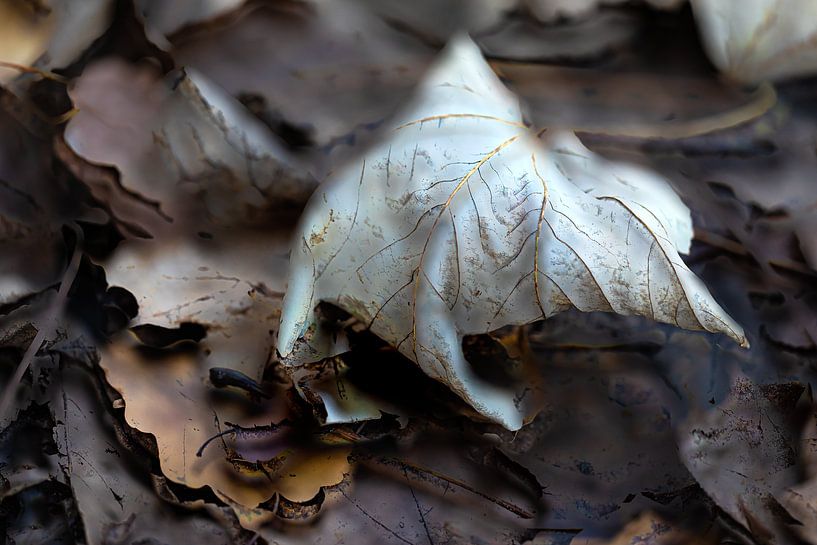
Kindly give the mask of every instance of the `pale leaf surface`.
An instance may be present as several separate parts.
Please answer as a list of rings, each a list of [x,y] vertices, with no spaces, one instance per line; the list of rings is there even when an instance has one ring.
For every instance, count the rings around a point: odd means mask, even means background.
[[[480,412],[512,429],[522,426],[524,397],[479,379],[463,356],[461,345],[463,335],[489,332],[507,324],[523,324],[546,318],[568,308],[642,315],[685,328],[724,332],[743,345],[746,341],[740,327],[717,305],[701,281],[685,266],[677,251],[687,251],[692,230],[688,211],[664,181],[642,169],[610,163],[592,154],[571,134],[552,134],[540,140],[523,125],[517,101],[501,83],[470,40],[461,37],[452,43],[424,80],[413,103],[392,121],[386,139],[360,160],[335,174],[314,194],[305,211],[293,245],[289,284],[283,307],[278,349],[289,365],[319,360],[337,351],[332,337],[320,327],[313,310],[321,300],[347,310],[417,363],[427,375],[443,382]]]

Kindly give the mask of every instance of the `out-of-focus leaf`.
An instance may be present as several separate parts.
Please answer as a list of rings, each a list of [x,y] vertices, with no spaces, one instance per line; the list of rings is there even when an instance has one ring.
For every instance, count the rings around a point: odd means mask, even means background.
[[[538,19],[545,22],[553,22],[563,18],[576,18],[585,16],[601,7],[627,3],[630,0],[520,0],[534,15]],[[649,6],[660,9],[674,9],[683,4],[686,0],[643,0]]]
[[[748,0],[738,3],[721,0],[691,0],[692,5],[708,55],[714,64],[727,75],[741,81],[753,82],[813,74],[817,69],[817,5],[810,0]]]
[[[486,333],[508,324],[526,324],[571,308],[643,315],[681,327],[725,333],[745,345],[742,329],[728,317],[677,254],[688,251],[691,235],[690,214],[666,182],[646,170],[605,161],[589,152],[573,135],[557,133],[540,140],[523,125],[518,103],[489,68],[472,41],[458,38],[426,77],[413,104],[389,123],[384,142],[332,177],[312,197],[293,242],[290,278],[283,311],[277,351],[293,366],[322,359],[338,351],[313,311],[321,300],[343,308],[420,365],[426,374],[444,383],[483,414],[515,430],[524,423],[524,396],[478,378],[461,352],[462,337],[469,334]]]
[[[63,266],[64,252],[60,228],[74,203],[66,202],[69,191],[52,172],[49,160],[49,143],[47,135],[31,133],[4,107],[0,107],[0,255],[4,256],[0,262],[0,307],[46,287],[55,281]]]
[[[113,0],[85,0],[78,2],[71,0],[48,0],[32,3],[3,0],[0,6],[0,60],[47,70],[66,67],[79,57],[108,27],[113,16],[114,4]],[[0,84],[4,84],[18,76],[16,72],[0,66]]]
[[[718,542],[717,535],[703,536],[699,535],[693,530],[687,529],[675,523],[666,520],[652,512],[644,512],[621,529],[619,533],[609,539],[596,538],[582,539],[581,535],[577,536],[574,540],[585,545],[702,545],[709,544],[714,545]],[[534,540],[523,545],[543,545],[547,542]]]
[[[355,0],[390,24],[418,35],[427,41],[432,41],[441,45],[445,43],[456,33],[466,31],[473,35],[478,35],[500,23],[506,15],[517,7],[518,0],[453,0],[443,4],[434,0],[420,0],[410,4],[397,0]],[[316,0],[326,2],[331,0]]]
[[[72,150],[91,163],[115,166],[121,175],[120,184],[112,187],[109,180],[90,180],[89,185],[99,199],[111,205],[117,219],[138,225],[155,235],[170,229],[208,230],[202,220],[210,219],[220,225],[269,222],[270,210],[295,210],[315,188],[312,179],[286,152],[275,136],[240,104],[204,77],[192,70],[176,71],[160,81],[150,69],[132,66],[117,60],[106,60],[89,67],[70,92],[73,102],[80,110],[66,128],[65,141]],[[127,204],[136,207],[145,217],[128,209]]]
[[[792,530],[804,540],[812,545],[817,543],[817,412],[813,411],[817,407],[813,406],[811,415],[804,427],[800,443],[800,459],[804,481],[778,494],[777,498],[794,519],[788,522]]]
[[[503,22],[484,32],[475,38],[487,57],[515,62],[547,63],[552,62],[556,63],[568,61],[579,62],[597,59],[624,45],[636,37],[639,26],[639,20],[625,13],[611,12],[602,12],[583,20],[557,25],[543,25],[527,18],[506,18]]]
[[[151,40],[164,48],[169,49],[173,46],[166,40],[168,36],[186,27],[204,22],[208,20],[228,13],[243,4],[246,0],[197,0],[185,2],[173,2],[169,3],[161,0],[136,0],[135,5],[137,12],[145,22],[146,32]]]
[[[47,47],[54,22],[47,12],[38,12],[33,5],[11,0],[0,2],[0,57],[0,61],[28,66],[32,64]],[[0,67],[0,85],[17,77],[19,73],[7,67]]]
[[[232,16],[175,36],[172,53],[179,63],[197,70],[254,109],[260,117],[273,124],[283,121],[285,130],[298,134],[299,138],[316,147],[309,159],[318,178],[370,142],[374,131],[405,99],[432,57],[433,49],[389,26],[376,16],[360,7],[358,0],[335,0],[312,2],[283,1],[271,3],[248,3]]]

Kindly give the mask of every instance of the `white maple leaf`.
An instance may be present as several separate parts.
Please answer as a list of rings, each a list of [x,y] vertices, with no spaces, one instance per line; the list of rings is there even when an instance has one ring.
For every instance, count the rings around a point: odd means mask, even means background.
[[[425,78],[413,103],[392,121],[389,136],[360,159],[329,178],[313,195],[296,230],[277,349],[288,366],[319,360],[341,350],[314,314],[320,301],[338,305],[368,325],[372,331],[415,361],[426,374],[446,384],[478,411],[514,430],[524,424],[520,401],[512,391],[480,380],[462,354],[463,335],[485,333],[509,324],[527,324],[570,308],[642,315],[685,328],[725,333],[745,345],[743,331],[716,303],[700,280],[687,268],[677,253],[688,251],[692,232],[689,212],[666,182],[645,170],[602,160],[588,150],[571,134],[533,134],[523,124],[518,102],[492,71],[470,39],[461,36],[453,41]]]

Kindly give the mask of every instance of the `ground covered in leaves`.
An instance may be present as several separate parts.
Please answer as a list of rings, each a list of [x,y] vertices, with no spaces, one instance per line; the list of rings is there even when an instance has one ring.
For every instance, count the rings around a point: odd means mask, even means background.
[[[0,529],[9,543],[166,544],[556,544],[817,543],[817,423],[812,388],[817,360],[817,81],[805,77],[744,86],[720,75],[704,53],[690,6],[664,11],[631,4],[553,14],[535,3],[495,11],[488,0],[446,3],[354,0],[181,2],[88,0],[84,2],[0,2],[0,346],[0,382],[6,390],[0,411]],[[464,338],[463,350],[474,374],[495,385],[527,380],[533,416],[516,432],[491,421],[375,334],[354,313],[322,304],[316,311],[351,350],[294,374],[281,363],[275,347],[297,217],[320,182],[378,144],[386,120],[406,101],[446,42],[464,25],[495,72],[520,99],[526,127],[574,130],[583,145],[606,159],[639,164],[665,177],[692,212],[695,237],[686,263],[703,280],[715,299],[745,329],[749,350],[721,335],[682,330],[637,317],[571,310],[532,324]]]

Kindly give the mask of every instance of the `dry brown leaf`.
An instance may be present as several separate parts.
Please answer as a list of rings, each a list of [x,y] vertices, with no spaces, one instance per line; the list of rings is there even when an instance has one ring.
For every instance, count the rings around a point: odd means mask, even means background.
[[[64,468],[74,492],[88,545],[107,545],[111,543],[133,543],[145,539],[153,539],[168,543],[193,542],[200,543],[227,544],[232,542],[226,531],[204,515],[191,512],[181,514],[171,509],[143,480],[132,474],[133,465],[128,463],[129,454],[117,441],[108,412],[99,402],[88,373],[76,368],[68,368],[60,377],[61,387],[54,390],[53,409],[58,423],[53,435],[59,447]]]
[[[762,537],[768,543],[786,543],[784,525],[789,518],[776,498],[786,489],[796,484],[798,478],[797,451],[798,430],[794,428],[797,403],[804,390],[804,385],[793,383],[758,385],[740,375],[735,380],[730,394],[722,403],[708,411],[694,411],[679,432],[679,449],[684,463],[710,497],[749,532]]]
[[[106,268],[110,284],[124,286],[135,294],[141,308],[136,323],[172,329],[191,322],[205,327],[208,333],[195,350],[146,351],[124,337],[114,341],[103,353],[101,364],[111,385],[123,395],[127,422],[133,427],[156,437],[162,471],[168,478],[193,488],[209,485],[217,495],[234,504],[244,523],[251,526],[263,522],[268,514],[254,509],[277,492],[293,501],[307,501],[316,495],[321,487],[338,483],[349,470],[346,448],[294,450],[271,480],[261,473],[250,475],[238,472],[225,458],[222,442],[214,442],[197,458],[196,452],[213,434],[226,430],[225,421],[244,426],[275,424],[289,415],[284,385],[270,385],[271,398],[257,408],[243,396],[214,391],[208,379],[210,367],[224,367],[240,371],[259,382],[269,358],[278,317],[286,258],[280,236],[251,237],[243,236],[199,242],[163,241],[133,241],[120,248]]]
[[[154,235],[171,230],[207,230],[207,219],[221,225],[269,222],[270,210],[290,211],[304,201],[314,188],[315,182],[286,151],[269,129],[223,90],[193,70],[179,70],[162,79],[149,68],[132,66],[119,60],[110,59],[91,65],[76,82],[69,94],[80,112],[72,118],[65,131],[65,141],[74,152],[91,163],[114,166],[119,170],[121,188],[107,180],[89,181],[96,196],[111,206],[117,219],[140,226]],[[135,214],[125,205],[136,205],[145,215]]]

